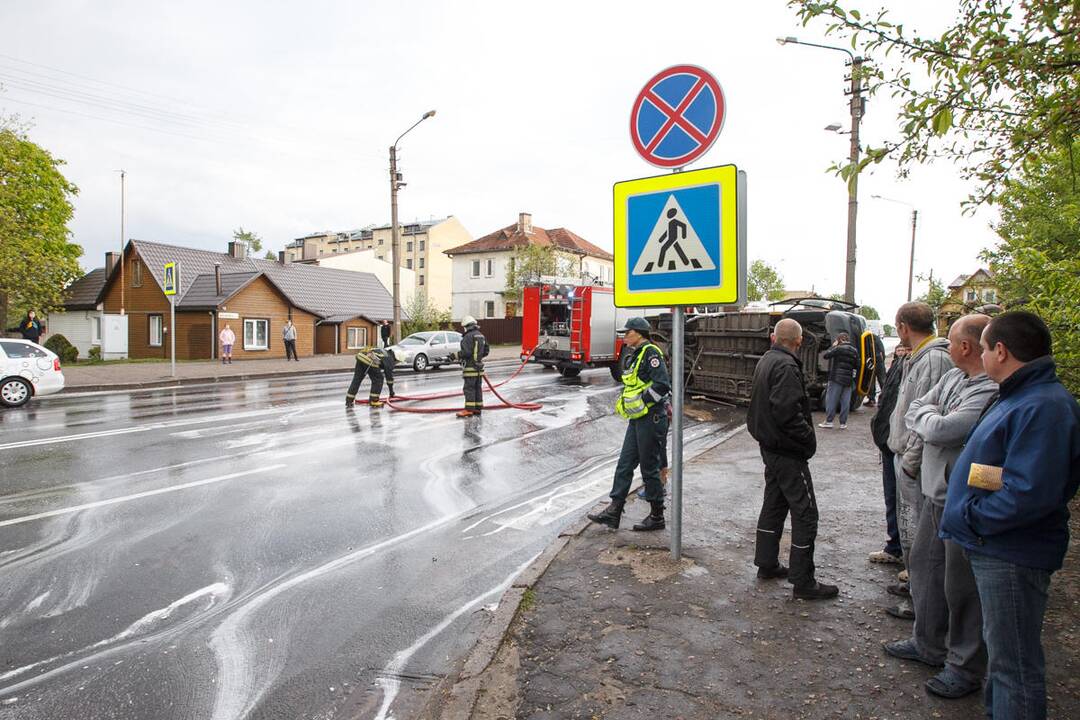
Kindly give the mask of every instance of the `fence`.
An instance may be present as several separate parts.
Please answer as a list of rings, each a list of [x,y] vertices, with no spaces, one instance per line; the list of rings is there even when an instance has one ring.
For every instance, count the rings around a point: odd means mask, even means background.
[[[521,343],[522,337],[522,317],[498,318],[479,319],[481,330],[490,345]]]

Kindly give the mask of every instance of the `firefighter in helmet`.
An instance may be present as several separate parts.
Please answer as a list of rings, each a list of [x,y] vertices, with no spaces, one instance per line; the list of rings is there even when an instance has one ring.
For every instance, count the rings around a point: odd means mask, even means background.
[[[483,394],[482,385],[484,373],[483,358],[489,354],[490,348],[474,317],[466,315],[462,320],[464,333],[460,343],[459,357],[463,370],[464,409],[457,413],[457,417],[467,417],[481,414],[483,407]]]
[[[365,376],[370,377],[371,383],[369,395],[369,407],[377,408],[383,405],[380,399],[384,378],[389,389],[389,394],[391,398],[395,397],[394,384],[394,368],[396,361],[393,351],[387,348],[369,347],[361,348],[357,354],[353,378],[346,396],[346,407],[352,407],[361,384]]]
[[[651,508],[650,514],[641,522],[633,526],[634,531],[653,531],[665,528],[664,509],[664,490],[660,481],[662,458],[666,453],[666,438],[668,423],[665,400],[670,393],[670,381],[662,351],[650,341],[651,327],[643,317],[633,317],[626,322],[624,343],[626,347],[620,360],[623,388],[615,407],[616,413],[629,421],[615,472],[610,504],[599,513],[587,515],[592,521],[617,530],[636,467],[640,465],[645,488],[645,497]]]

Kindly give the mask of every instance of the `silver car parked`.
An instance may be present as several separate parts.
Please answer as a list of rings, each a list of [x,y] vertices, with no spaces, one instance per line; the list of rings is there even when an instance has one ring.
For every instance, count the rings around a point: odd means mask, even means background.
[[[450,355],[459,351],[462,335],[454,331],[426,331],[413,334],[403,338],[401,342],[390,347],[394,353],[397,363],[412,366],[414,370],[419,371],[449,363]]]

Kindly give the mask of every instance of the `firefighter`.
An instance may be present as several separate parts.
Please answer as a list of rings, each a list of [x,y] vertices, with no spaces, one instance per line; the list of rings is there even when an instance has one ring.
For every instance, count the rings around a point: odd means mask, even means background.
[[[389,394],[391,398],[395,397],[393,372],[396,361],[393,351],[388,348],[369,347],[362,348],[357,354],[354,375],[346,396],[346,408],[352,407],[357,393],[366,374],[370,378],[371,382],[369,397],[369,406],[375,408],[382,407],[383,403],[380,399],[384,378],[389,389]]]
[[[482,386],[484,374],[483,358],[489,354],[490,348],[474,317],[466,315],[462,321],[464,333],[460,343],[459,359],[463,369],[464,409],[457,413],[457,417],[480,416],[483,408],[483,393]]]
[[[640,465],[651,513],[632,528],[636,531],[653,531],[665,528],[664,509],[664,490],[660,482],[661,454],[666,452],[666,436],[668,429],[666,400],[670,393],[670,381],[662,351],[650,341],[651,327],[644,318],[636,317],[626,321],[624,344],[630,349],[622,354],[621,365],[623,389],[615,405],[616,413],[629,421],[615,473],[610,504],[600,513],[587,515],[591,521],[618,529],[635,468]]]

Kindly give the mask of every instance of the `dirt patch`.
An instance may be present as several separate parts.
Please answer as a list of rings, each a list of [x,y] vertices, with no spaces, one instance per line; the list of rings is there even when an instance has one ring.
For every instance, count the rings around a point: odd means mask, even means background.
[[[639,582],[647,584],[657,583],[680,573],[687,573],[694,565],[694,561],[685,557],[678,561],[673,560],[669,551],[655,548],[643,548],[632,545],[606,549],[598,555],[597,559],[602,565],[617,566],[624,565],[629,567],[635,579]]]
[[[520,666],[520,656],[518,646],[513,640],[508,638],[501,646],[493,661],[481,676],[482,683],[472,715],[473,720],[510,720],[516,717],[521,698],[517,682],[517,677]]]

